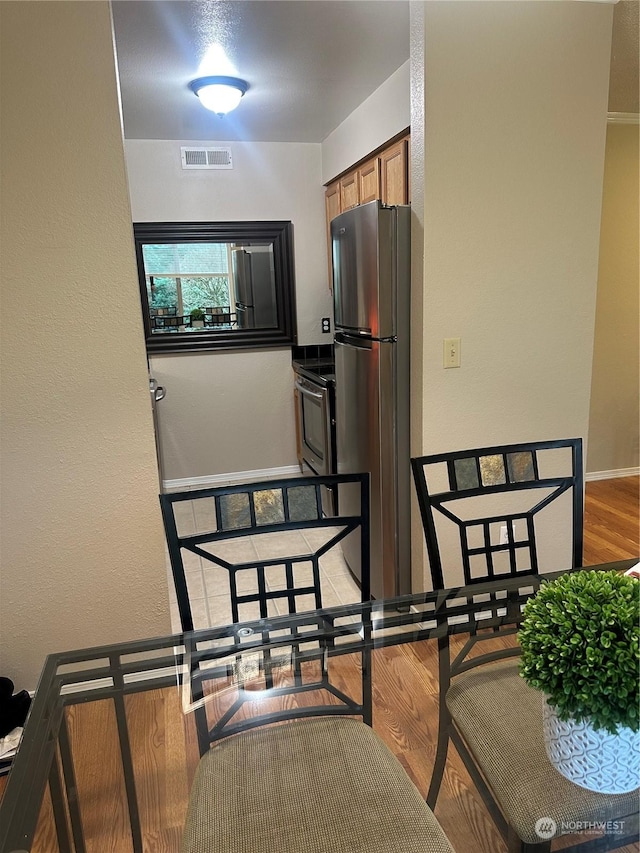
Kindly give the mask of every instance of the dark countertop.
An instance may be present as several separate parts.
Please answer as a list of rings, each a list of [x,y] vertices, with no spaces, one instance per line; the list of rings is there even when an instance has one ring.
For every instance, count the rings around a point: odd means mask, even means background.
[[[325,369],[334,367],[334,363],[333,359],[327,358],[296,358],[291,361],[294,368],[299,367],[308,370],[317,370],[324,371]]]
[[[292,367],[295,372],[320,385],[326,386],[335,381],[335,367],[332,359],[322,358],[298,358],[292,360]]]

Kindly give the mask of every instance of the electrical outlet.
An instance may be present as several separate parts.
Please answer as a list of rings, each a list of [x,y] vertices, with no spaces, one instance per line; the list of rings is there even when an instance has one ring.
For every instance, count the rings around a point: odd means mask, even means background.
[[[324,333],[328,333],[331,331],[330,322],[330,318],[328,317],[323,317],[321,321],[322,332]]]

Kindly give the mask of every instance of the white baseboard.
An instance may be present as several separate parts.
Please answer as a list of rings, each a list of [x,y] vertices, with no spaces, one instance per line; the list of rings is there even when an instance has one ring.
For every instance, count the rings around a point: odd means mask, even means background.
[[[279,479],[298,476],[302,476],[299,466],[295,465],[276,468],[214,474],[197,477],[168,480],[163,480],[163,490],[168,491],[178,491],[193,488],[205,488],[209,486],[215,486],[249,482],[258,480]],[[592,481],[635,476],[640,475],[640,467],[635,467],[605,471],[589,472],[585,474],[585,481]]]
[[[628,468],[586,473],[585,476],[585,481],[592,481],[609,479],[636,476],[640,475],[640,467],[636,467],[632,468]]]
[[[246,483],[254,481],[282,479],[302,475],[298,465],[275,468],[223,473],[189,478],[163,480],[163,491],[180,491],[192,488],[202,488],[225,485]]]
[[[131,673],[126,676],[126,684],[148,681],[163,677],[175,677],[176,684],[180,684],[180,668],[176,665],[162,668]],[[94,690],[101,690],[107,688],[113,688],[113,680],[110,676],[89,681],[81,681],[64,685],[61,689],[61,695],[67,695],[79,692]],[[173,651],[177,654],[180,652],[180,647],[174,647]],[[167,649],[167,654],[171,653]]]

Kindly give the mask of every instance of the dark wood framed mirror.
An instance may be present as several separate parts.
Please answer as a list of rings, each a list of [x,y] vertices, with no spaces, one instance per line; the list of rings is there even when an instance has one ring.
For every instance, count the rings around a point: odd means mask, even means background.
[[[133,223],[134,235],[146,345],[148,353],[239,348],[260,348],[293,345],[296,341],[295,296],[292,223],[288,221],[242,221],[234,222],[161,223]]]

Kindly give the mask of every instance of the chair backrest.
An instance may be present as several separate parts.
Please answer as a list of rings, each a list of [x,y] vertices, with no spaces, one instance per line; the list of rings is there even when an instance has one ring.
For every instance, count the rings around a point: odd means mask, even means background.
[[[160,306],[158,307],[153,307],[149,308],[151,317],[158,316],[175,316],[177,313],[177,306]]]
[[[204,755],[212,742],[262,725],[315,716],[361,716],[365,723],[372,725],[371,658],[371,622],[352,619],[347,607],[324,611],[314,611],[287,617],[261,620],[255,623],[227,629],[227,636],[212,639],[210,630],[184,634],[184,677],[182,681],[182,705],[184,713],[194,713],[200,753]],[[354,634],[360,651],[345,653],[341,639],[353,637],[348,649],[353,649]]]
[[[235,319],[235,314],[230,312],[230,309],[227,305],[226,307],[208,308],[204,308],[204,326],[224,326],[232,324]]]
[[[189,316],[180,316],[166,315],[164,316],[151,316],[151,325],[152,329],[162,329],[166,331],[177,331],[180,326],[190,327],[192,324],[192,318]]]
[[[523,575],[540,573],[541,529],[548,539],[565,534],[570,541],[571,568],[582,564],[583,487],[582,440],[578,438],[488,447],[419,457],[411,460],[426,543],[434,590],[454,585],[459,581],[444,577],[445,568],[454,571],[456,566],[462,566],[464,584],[479,583],[506,575]],[[447,565],[443,566],[443,541],[446,540]],[[555,569],[570,568],[567,564],[549,566]]]
[[[190,632],[194,627],[192,597],[185,559],[203,567],[201,582],[230,599],[230,619],[224,619],[220,624],[273,615],[268,606],[273,602],[281,614],[322,608],[323,604],[320,577],[320,559],[347,536],[359,530],[362,568],[361,591],[363,602],[370,599],[369,474],[349,474],[319,477],[302,477],[209,488],[185,492],[161,494],[160,499],[182,629]],[[327,488],[350,482],[360,493],[360,512],[356,515],[324,516],[323,497]],[[273,533],[288,534],[274,542]]]

